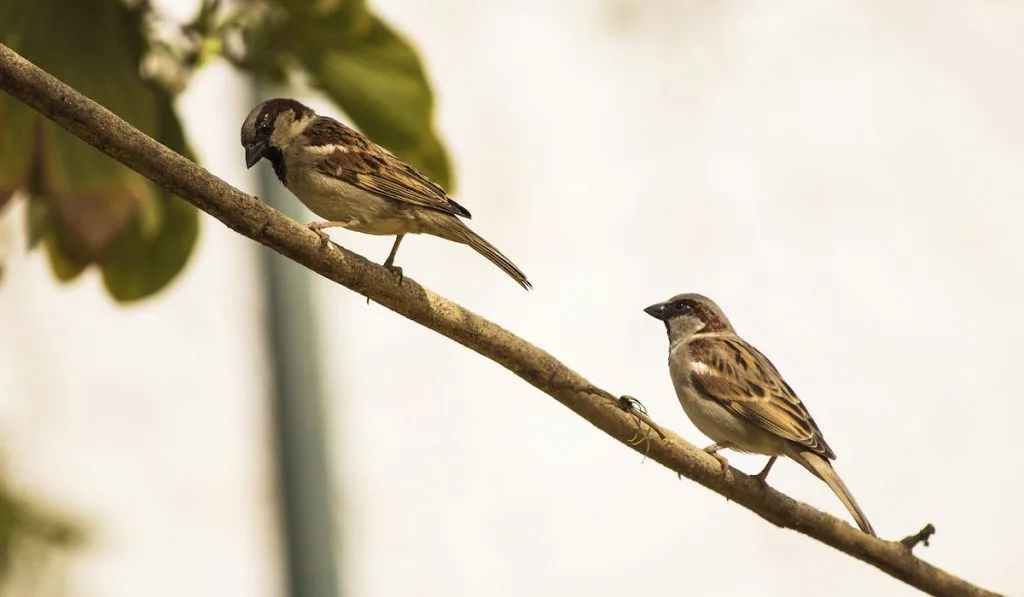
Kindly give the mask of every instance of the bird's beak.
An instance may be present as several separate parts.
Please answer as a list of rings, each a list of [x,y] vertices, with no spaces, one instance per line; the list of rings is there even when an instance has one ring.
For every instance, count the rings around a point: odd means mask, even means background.
[[[658,320],[664,320],[664,316],[666,311],[665,303],[659,303],[650,306],[644,309],[644,312]]]
[[[247,168],[250,168],[258,162],[264,155],[267,149],[267,141],[254,141],[254,142],[245,146],[245,156]]]

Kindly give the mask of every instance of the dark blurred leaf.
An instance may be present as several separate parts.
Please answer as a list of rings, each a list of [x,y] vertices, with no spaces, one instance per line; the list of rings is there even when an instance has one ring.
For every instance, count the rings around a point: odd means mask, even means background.
[[[349,38],[339,48],[306,59],[306,67],[313,75],[313,83],[338,102],[359,128],[376,141],[415,165],[429,177],[451,191],[452,181],[448,154],[433,128],[433,96],[419,58],[411,46],[379,18],[373,17],[370,25],[359,38]]]
[[[421,60],[412,46],[381,19],[369,12],[362,1],[342,0],[315,3],[301,0],[277,0],[286,12],[279,22],[270,24],[248,44],[268,56],[293,56],[310,76],[310,83],[325,93],[345,111],[357,127],[376,142],[411,163],[433,180],[452,191],[453,184],[448,154],[433,126],[434,99]]]
[[[198,233],[198,219],[196,209],[190,204],[153,185],[161,226],[156,230],[147,230],[144,218],[138,218],[111,247],[102,263],[104,281],[107,289],[116,300],[131,301],[146,297],[158,290],[184,267],[194,247]],[[194,159],[173,109],[170,96],[164,94],[160,107],[158,136],[167,146],[190,159]]]
[[[51,513],[45,512],[35,505],[12,493],[10,487],[0,478],[0,578],[6,577],[15,558],[15,551],[21,546],[31,543],[41,544],[47,547],[72,547],[82,542],[84,534],[72,524]]]
[[[68,252],[63,250],[59,245],[58,235],[51,234],[45,237],[44,242],[51,267],[52,270],[57,279],[63,282],[68,282],[78,277],[84,270],[87,264],[83,263],[76,263],[69,260],[67,256]]]
[[[116,256],[104,262],[102,269],[106,288],[115,299],[122,302],[137,300],[151,295],[166,285],[167,281],[182,270],[193,250],[198,234],[198,220],[195,208],[189,204],[165,191],[161,191],[157,199],[162,205],[163,225],[157,235],[148,238],[134,225],[123,238],[115,243]],[[122,250],[121,246],[127,246],[128,250]]]
[[[49,208],[42,200],[30,196],[27,201],[29,206],[26,212],[26,222],[28,234],[28,245],[30,249],[36,247],[46,236],[51,231],[52,225]]]
[[[81,242],[82,254],[74,256],[85,262],[93,261],[111,241],[136,215],[143,203],[154,201],[145,178],[114,161],[47,120],[41,124],[40,148],[42,187],[32,190],[45,198],[68,232]]]
[[[90,263],[100,263],[111,294],[120,300],[141,298],[162,288],[184,265],[196,237],[198,218],[193,207],[169,206],[170,197],[139,174],[110,159],[51,122],[7,97],[0,99],[0,201],[14,189],[27,185],[30,192],[29,235],[31,245],[44,238],[53,268],[59,280],[73,279]],[[31,2],[0,0],[0,38],[27,58],[148,133],[173,147],[185,145],[167,93],[141,79],[139,65],[148,45],[144,36],[143,12],[148,2],[128,7],[120,0],[35,0]],[[157,258],[150,268],[139,266],[139,259]],[[11,151],[27,158],[7,161]],[[161,133],[176,136],[172,144]]]
[[[33,127],[37,120],[37,115],[32,110],[9,95],[3,93],[0,97],[0,210],[15,191],[23,187],[27,181],[33,155]]]
[[[357,37],[369,26],[372,16],[367,7],[365,0],[271,0],[270,7],[269,21],[274,21],[272,28],[264,30],[288,34],[275,38],[273,45],[275,49],[293,55],[300,55],[312,48],[320,47],[327,48],[334,46],[339,39]]]
[[[140,13],[127,10],[118,0],[100,0],[84,3],[55,0],[21,2],[10,23],[17,25],[18,44],[13,48],[38,65],[137,125],[144,125],[153,118],[146,106],[153,102],[148,89],[137,76],[142,48]],[[30,191],[46,201],[63,225],[63,231],[74,236],[76,242],[59,243],[62,248],[78,247],[81,253],[67,256],[71,262],[89,263],[132,218],[140,203],[153,200],[144,179],[37,114],[28,113],[32,128],[22,127],[21,139],[4,118],[4,136],[19,146],[31,149],[39,174]],[[12,37],[6,28],[0,34],[5,39]],[[29,133],[34,129],[39,131],[34,137]]]

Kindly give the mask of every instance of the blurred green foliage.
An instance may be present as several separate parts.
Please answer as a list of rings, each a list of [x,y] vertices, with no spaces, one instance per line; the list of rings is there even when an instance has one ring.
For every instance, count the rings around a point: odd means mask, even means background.
[[[16,190],[26,189],[29,203],[28,222],[30,245],[46,247],[54,273],[61,280],[72,280],[93,263],[101,269],[108,291],[119,301],[137,300],[160,289],[185,266],[199,230],[196,209],[173,197],[137,173],[111,159],[7,95],[0,100],[0,201],[8,200]],[[130,9],[116,0],[81,2],[62,0],[35,0],[28,2],[5,0],[0,5],[0,38],[19,53],[177,151],[191,157],[173,109],[170,92],[140,77],[140,64],[148,50],[142,4]]]
[[[0,473],[0,594],[5,589],[12,590],[11,594],[16,594],[12,585],[19,585],[19,581],[31,582],[42,574],[49,556],[57,549],[68,549],[79,545],[83,539],[83,533],[78,527],[51,512],[47,512],[18,495],[10,486],[3,482],[3,473]]]
[[[228,11],[216,0],[205,0],[190,23],[168,23],[148,0],[0,0],[0,41],[181,154],[193,157],[172,102],[196,70],[221,56],[262,82],[283,86],[297,75],[334,101],[365,134],[418,167],[439,184],[450,187],[452,179],[448,155],[433,126],[433,96],[421,62],[414,48],[368,8],[364,0],[249,0]],[[45,248],[55,276],[61,281],[75,280],[88,266],[98,266],[111,297],[123,302],[145,298],[164,288],[186,264],[198,235],[198,215],[194,208],[92,148],[7,95],[0,95],[0,210],[18,190],[26,191],[29,246]]]

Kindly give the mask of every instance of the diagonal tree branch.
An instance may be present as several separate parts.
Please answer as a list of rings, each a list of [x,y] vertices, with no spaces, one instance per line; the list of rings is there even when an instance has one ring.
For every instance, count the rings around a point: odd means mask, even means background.
[[[733,468],[722,474],[717,460],[671,432],[646,434],[639,442],[635,400],[620,399],[600,389],[544,351],[495,324],[418,285],[407,276],[402,284],[385,269],[343,248],[332,245],[321,251],[317,234],[234,187],[156,141],[0,44],[0,88],[112,157],[125,164],[213,216],[232,229],[276,251],[315,272],[358,293],[493,360],[552,397],[606,433],[670,469],[734,501],[773,524],[805,534],[869,564],[910,585],[935,596],[996,596],[916,557],[911,550],[914,542],[886,541],[865,534],[841,520],[781,494]]]

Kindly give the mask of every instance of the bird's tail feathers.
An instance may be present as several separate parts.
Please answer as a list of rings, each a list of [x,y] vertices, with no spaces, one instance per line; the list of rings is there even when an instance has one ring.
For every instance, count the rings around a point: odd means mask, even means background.
[[[528,290],[533,287],[522,271],[495,247],[474,232],[460,220],[454,217],[445,217],[438,222],[440,226],[439,235],[448,240],[468,245],[501,269],[523,287]]]
[[[848,488],[836,472],[832,464],[818,454],[808,451],[800,451],[792,455],[793,459],[827,484],[837,496],[851,514],[861,530],[870,535],[877,536],[863,511],[859,506]]]

